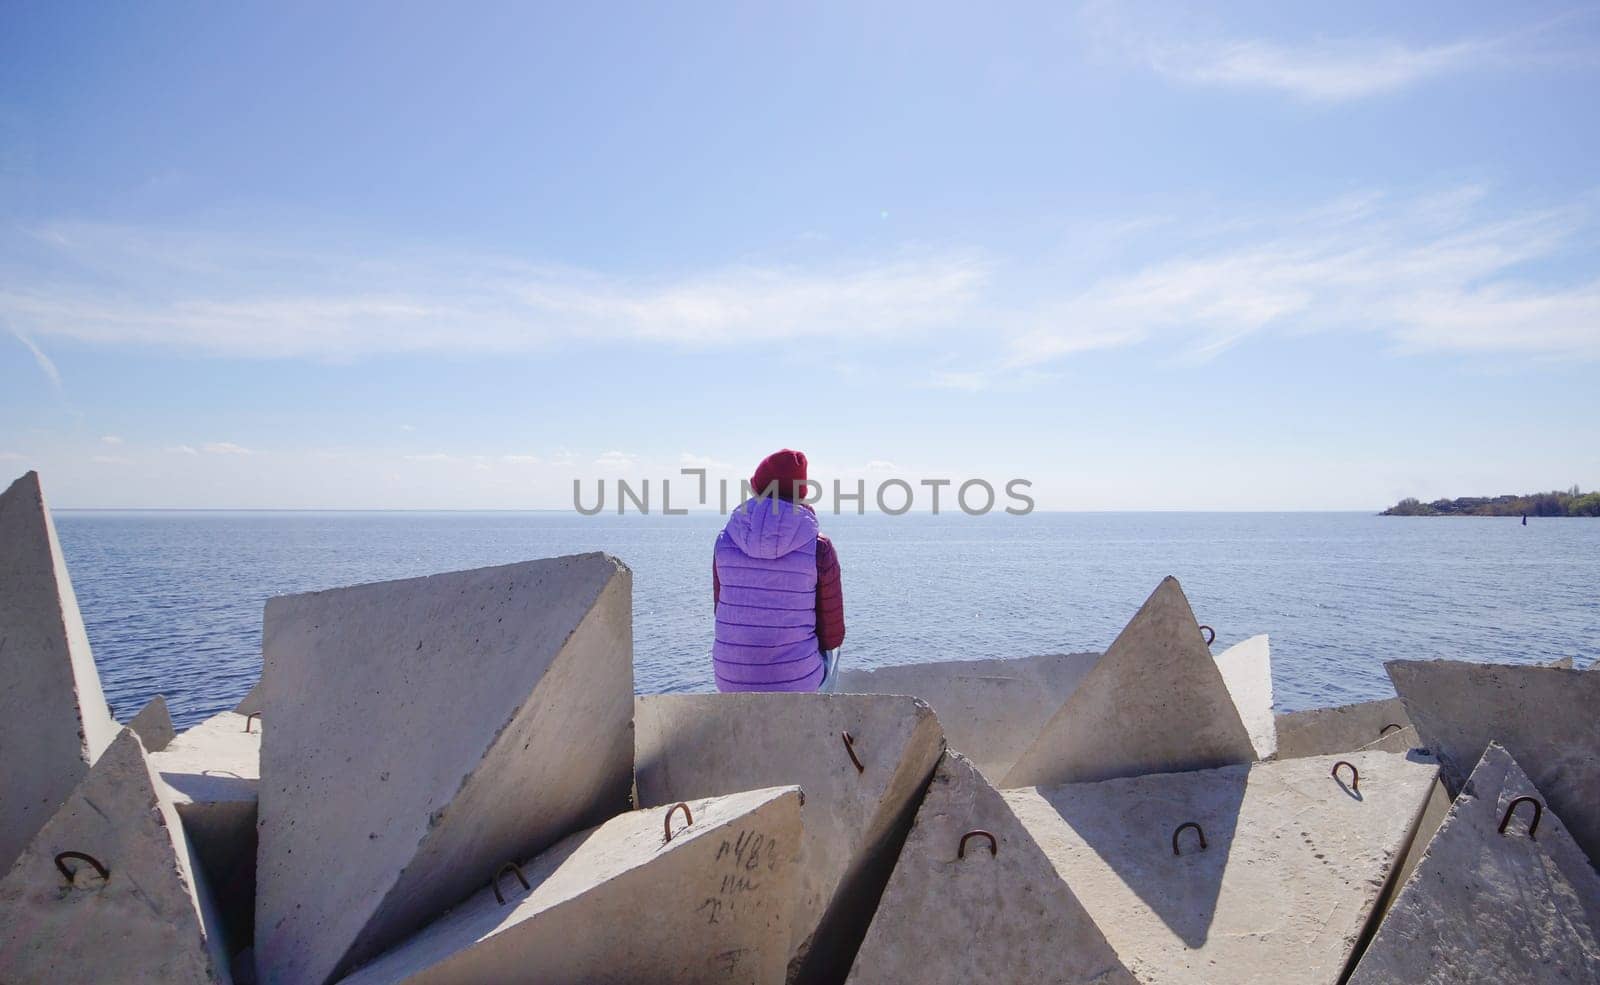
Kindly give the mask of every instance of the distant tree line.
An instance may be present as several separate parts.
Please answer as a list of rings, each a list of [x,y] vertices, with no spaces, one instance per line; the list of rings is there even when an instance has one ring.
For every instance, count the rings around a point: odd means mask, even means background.
[[[1387,516],[1423,516],[1446,515],[1479,516],[1592,517],[1600,517],[1600,491],[1583,494],[1575,484],[1570,490],[1519,495],[1505,495],[1494,497],[1464,497],[1453,499],[1441,499],[1425,503],[1416,498],[1406,498],[1381,513]]]

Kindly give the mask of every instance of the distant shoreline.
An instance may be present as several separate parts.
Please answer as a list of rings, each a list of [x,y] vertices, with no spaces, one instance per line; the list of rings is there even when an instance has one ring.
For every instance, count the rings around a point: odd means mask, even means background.
[[[1600,492],[1582,493],[1576,485],[1569,490],[1491,497],[1464,497],[1453,499],[1441,499],[1426,503],[1414,498],[1407,498],[1381,512],[1379,516],[1462,516],[1524,518],[1529,517],[1549,518],[1560,517],[1600,517]]]

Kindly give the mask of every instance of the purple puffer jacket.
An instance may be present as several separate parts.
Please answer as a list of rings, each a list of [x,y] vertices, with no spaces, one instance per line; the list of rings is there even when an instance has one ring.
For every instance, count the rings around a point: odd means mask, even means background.
[[[716,680],[719,691],[817,691],[825,672],[816,637],[817,540],[820,526],[814,512],[784,500],[755,499],[736,508],[716,540],[714,562],[720,584],[713,653]]]

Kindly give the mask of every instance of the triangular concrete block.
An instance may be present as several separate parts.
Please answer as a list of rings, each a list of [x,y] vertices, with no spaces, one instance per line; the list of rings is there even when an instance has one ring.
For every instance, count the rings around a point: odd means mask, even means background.
[[[1330,774],[1337,757],[1309,758],[1003,792],[1007,803],[1082,903],[1127,967],[1146,985],[1333,985],[1339,981],[1412,835],[1437,772],[1436,763],[1420,754],[1356,753],[1342,757],[1359,772],[1358,780],[1342,765],[1337,780]]]
[[[1502,746],[1490,744],[1413,874],[1406,882],[1349,982],[1353,985],[1500,985],[1513,982],[1528,985],[1600,981],[1600,879],[1553,809],[1544,808],[1542,795]],[[1535,803],[1521,803],[1507,822],[1507,813],[1514,802],[1531,797]]]
[[[139,736],[146,751],[152,753],[162,751],[177,736],[175,731],[164,696],[159,694],[154,697],[127,723],[127,727],[132,728]]]
[[[1099,653],[1069,653],[1020,658],[947,661],[841,671],[837,692],[906,695],[921,698],[932,706],[944,731],[948,746],[964,755],[987,776],[1004,776],[1099,658]]]
[[[215,896],[232,949],[242,948],[252,941],[255,891],[260,747],[263,727],[262,719],[225,711],[180,734],[161,752],[150,755],[150,763],[166,784],[175,807]]]
[[[0,874],[5,871],[86,774],[89,767],[118,733],[105,701],[87,637],[37,473],[30,472],[13,482],[0,498]]]
[[[1576,670],[1544,667],[1480,664],[1458,661],[1392,661],[1384,664],[1424,745],[1439,757],[1443,781],[1452,794],[1457,794],[1489,742],[1499,742],[1526,771],[1590,857],[1600,865],[1600,711],[1600,677]]]
[[[262,701],[272,719],[263,728],[255,949],[262,982],[316,985],[369,960],[479,886],[507,859],[529,858],[561,837],[627,810],[632,760],[632,646],[631,573],[620,561],[594,553],[271,599],[265,608]]]
[[[1324,755],[1367,749],[1402,752],[1419,744],[1399,698],[1389,698],[1334,707],[1310,709],[1276,715],[1276,730],[1278,738],[1278,758],[1285,759]]]
[[[1229,648],[1215,658],[1227,689],[1250,736],[1257,760],[1268,760],[1276,757],[1278,744],[1274,708],[1274,697],[1269,638],[1265,633],[1247,639]]]
[[[1248,763],[1256,759],[1254,746],[1177,580],[1169,576],[1162,582],[1002,781],[1003,788],[1090,781],[1148,773],[1210,768],[1232,763]]]
[[[521,867],[526,890],[514,869],[501,873],[498,889],[488,885],[405,943],[347,978],[344,985],[418,985],[442,983],[527,983],[531,985],[586,985],[590,983],[783,983],[801,827],[799,790],[788,786],[626,813],[593,830],[574,835]]]
[[[908,696],[733,693],[728,694],[640,696],[636,701],[637,796],[643,807],[793,783],[804,791],[803,835],[791,945],[791,982],[840,982],[846,974],[944,744],[939,724],[928,704]]]
[[[0,980],[9,983],[116,981],[126,982],[211,983],[228,981],[228,962],[202,875],[198,871],[183,830],[164,789],[148,765],[136,733],[124,729],[51,819],[44,825],[0,884]]]
[[[256,682],[236,706],[233,710],[237,713],[242,715],[257,714],[264,711],[261,698],[262,685],[259,677]]]
[[[1132,985],[1135,981],[1080,902],[1000,795],[965,757],[947,751],[933,777],[848,978],[850,985],[896,985],[903,982],[958,985],[980,982],[1044,982],[1091,985]]]

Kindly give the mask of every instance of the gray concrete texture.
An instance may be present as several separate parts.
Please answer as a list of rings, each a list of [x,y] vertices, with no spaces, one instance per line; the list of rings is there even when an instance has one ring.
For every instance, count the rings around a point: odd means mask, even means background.
[[[145,749],[149,754],[163,750],[175,738],[176,734],[164,696],[158,694],[153,698],[127,723],[127,727],[131,728],[138,734]]]
[[[1051,787],[1003,791],[1005,800],[1133,974],[1145,985],[1330,985],[1339,982],[1414,831],[1437,772],[1436,763],[1421,754],[1355,753]],[[1346,768],[1338,781],[1329,774],[1337,758],[1348,760],[1361,774],[1354,791]],[[1188,821],[1200,825],[1207,847],[1192,829],[1179,830]],[[1175,831],[1182,854],[1173,854]]]
[[[1100,653],[1069,653],[1010,659],[960,660],[840,671],[839,693],[899,694],[920,697],[934,708],[949,747],[961,752],[987,776],[1004,776],[1099,658]]]
[[[262,982],[317,985],[370,960],[484,884],[505,860],[533,856],[560,838],[627,810],[632,763],[632,652],[631,573],[622,562],[598,552],[272,599],[265,608],[261,700],[267,710],[262,742],[255,955]]]
[[[1534,808],[1522,803],[1503,834],[1497,829],[1514,799],[1528,795],[1543,803],[1543,796],[1502,747],[1490,744],[1410,879],[1405,883],[1350,980],[1351,985],[1550,985],[1600,982],[1600,880],[1554,810],[1544,809],[1533,838],[1527,835]]]
[[[938,721],[928,704],[908,696],[732,693],[728,694],[639,696],[636,703],[637,793],[641,807],[794,783],[803,790],[801,863],[792,931],[789,980],[806,985],[843,981],[945,742]],[[852,749],[862,768],[858,770],[850,757]],[[847,748],[843,734],[849,732],[853,745]]]
[[[572,836],[522,867],[532,889],[525,889],[511,871],[500,878],[503,905],[487,886],[405,943],[344,980],[347,985],[472,985],[489,982],[564,985],[584,983],[739,983],[781,985],[785,975],[801,823],[800,791],[788,786],[686,802],[694,823],[686,824],[682,810],[655,808],[622,814],[599,828]],[[674,834],[664,841],[667,822]]]
[[[233,710],[238,713],[245,715],[264,712],[261,697],[261,682],[259,678]]]
[[[1269,638],[1265,633],[1247,639],[1229,648],[1215,658],[1217,666],[1238,713],[1250,736],[1257,760],[1269,760],[1276,757],[1278,744],[1274,708],[1274,698]]]
[[[28,471],[0,495],[0,872],[7,870],[38,831],[66,799],[118,732],[103,695],[89,643],[37,473]]]
[[[1442,778],[1453,795],[1457,793],[1491,741],[1502,744],[1545,796],[1592,861],[1600,862],[1600,710],[1600,677],[1575,669],[1471,663],[1458,661],[1392,661],[1384,664],[1425,746],[1439,756]]]
[[[136,733],[125,728],[53,816],[42,827],[0,884],[0,980],[7,983],[154,982],[186,984],[229,982],[228,963],[206,887],[172,804],[147,762]],[[63,852],[85,852],[106,869],[104,878],[87,860],[61,859],[71,878],[58,869],[57,855]]]
[[[1132,985],[1135,981],[1076,896],[1000,795],[967,758],[947,751],[934,774],[848,979],[851,985],[897,985],[906,981],[930,985],[968,985],[979,982],[1045,982],[1078,985]]]
[[[256,876],[259,764],[263,722],[232,712],[223,712],[178,735],[163,751],[150,754],[150,763],[163,780],[212,890],[231,949],[243,948],[252,940]]]
[[[1251,763],[1256,757],[1255,747],[1176,578],[1166,577],[1001,782],[1003,788],[1093,781],[1149,773],[1212,768],[1232,763]]]
[[[1334,707],[1311,709],[1277,715],[1278,753],[1280,760],[1355,751],[1371,747],[1378,751],[1402,752],[1418,744],[1414,730],[1399,698],[1389,698]]]

